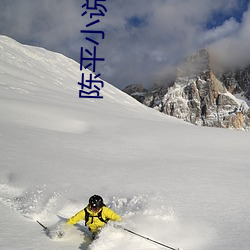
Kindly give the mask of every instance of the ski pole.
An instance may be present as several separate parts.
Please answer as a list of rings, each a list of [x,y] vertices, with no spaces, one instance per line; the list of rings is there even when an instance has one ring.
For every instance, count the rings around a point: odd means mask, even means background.
[[[37,223],[43,227],[45,229],[43,230],[48,230],[48,228],[42,224],[42,223],[37,220]]]
[[[145,239],[152,242],[167,248],[173,250],[181,250],[178,248],[174,248],[166,245],[162,243],[156,241],[144,236],[130,230],[125,228],[121,228],[124,230],[130,233]]]

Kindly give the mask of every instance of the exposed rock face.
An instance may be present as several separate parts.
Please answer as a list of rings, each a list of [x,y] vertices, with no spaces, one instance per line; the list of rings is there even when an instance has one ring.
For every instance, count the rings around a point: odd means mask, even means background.
[[[237,93],[244,93],[247,98],[250,94],[249,87],[249,68],[245,71],[230,72],[221,74],[219,79],[212,71],[209,64],[209,54],[207,50],[201,50],[196,54],[188,58],[178,70],[177,77],[171,87],[154,88],[149,91],[140,92],[140,96],[139,101],[164,113],[179,118],[197,125],[216,127],[243,129],[250,128],[250,110],[246,102],[238,99],[232,94]],[[134,96],[133,92],[131,95]]]
[[[130,85],[129,85],[123,89],[124,92],[132,96],[137,100],[138,100],[138,101],[143,103],[144,99],[145,99],[144,96],[145,95],[147,91],[143,86],[144,85],[138,84],[132,84]]]
[[[241,93],[249,100],[250,100],[250,66],[249,66],[244,69],[231,70],[223,73],[224,74],[218,74],[218,79],[223,82],[230,93],[234,94]]]

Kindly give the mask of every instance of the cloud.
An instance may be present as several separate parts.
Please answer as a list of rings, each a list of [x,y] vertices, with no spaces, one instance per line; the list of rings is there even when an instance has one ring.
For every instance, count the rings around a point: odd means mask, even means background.
[[[228,20],[224,21],[224,23],[220,26],[216,26],[218,27],[208,30],[204,31],[203,35],[201,36],[200,43],[203,44],[210,44],[216,41],[220,40],[233,34],[237,33],[240,27],[240,25],[233,17]]]
[[[210,45],[214,52],[226,61],[231,59],[226,58],[228,53],[226,49],[234,48],[238,45],[242,45],[240,54],[247,54],[245,49],[249,49],[247,39],[249,42],[249,12],[245,13],[241,23],[233,14],[242,7],[237,0],[199,0],[153,0],[108,0],[102,3],[107,7],[107,12],[93,28],[105,31],[105,40],[98,36],[94,37],[98,40],[97,52],[98,56],[105,58],[105,62],[98,62],[97,67],[103,78],[121,89],[131,83],[142,83],[147,87],[160,80],[165,79],[172,68],[185,58],[199,49]],[[11,36],[21,42],[37,45],[62,53],[79,61],[81,47],[92,49],[92,44],[85,40],[84,34],[80,34],[80,30],[85,28],[90,19],[81,16],[83,0],[45,0],[41,1],[25,0],[0,0],[0,33]],[[217,21],[218,15],[225,19],[221,24]],[[208,29],[208,24],[213,23],[213,29]]]
[[[238,23],[238,27],[224,37],[220,39],[215,40],[214,42],[210,44],[210,51],[214,54],[215,59],[218,63],[223,65],[226,67],[236,67],[234,66],[242,67],[246,66],[250,64],[250,58],[249,54],[250,48],[250,9],[244,13],[241,23]],[[225,28],[226,24],[224,27]]]
[[[80,9],[75,1],[72,5],[70,1],[62,0],[46,0],[40,1],[24,0],[20,1],[16,0],[1,0],[0,5],[0,33],[11,36],[21,42],[42,46],[46,48],[58,50],[64,49],[67,55],[67,49],[65,45],[75,40],[76,34],[78,35],[80,28],[79,20],[76,19],[78,14],[80,17]]]
[[[108,57],[109,71],[110,76],[117,74],[114,79],[121,84],[134,82],[144,83],[148,86],[159,79],[164,79],[168,71],[182,60],[199,49],[223,38],[234,32],[239,30],[241,25],[233,18],[224,21],[223,25],[218,26],[212,30],[207,30],[206,25],[210,20],[215,12],[229,17],[237,7],[237,1],[213,1],[197,1],[193,0],[181,1],[150,1],[144,0],[142,6],[141,1],[134,1],[133,5],[122,6],[122,10],[118,12],[120,17],[115,16],[113,22],[109,22],[110,27],[109,31],[110,39],[109,43],[112,43],[112,51]],[[138,27],[131,25],[129,30],[126,20],[136,17],[143,24]],[[108,51],[109,47],[105,45],[102,47],[104,51]],[[118,10],[119,0],[116,7],[112,6]],[[119,60],[119,65],[116,64]]]

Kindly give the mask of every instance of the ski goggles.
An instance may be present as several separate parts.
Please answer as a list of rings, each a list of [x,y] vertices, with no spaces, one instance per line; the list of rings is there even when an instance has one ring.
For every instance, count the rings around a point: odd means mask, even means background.
[[[91,211],[96,212],[100,210],[102,208],[96,207],[98,206],[95,206],[91,205],[93,206],[90,205],[89,207]]]

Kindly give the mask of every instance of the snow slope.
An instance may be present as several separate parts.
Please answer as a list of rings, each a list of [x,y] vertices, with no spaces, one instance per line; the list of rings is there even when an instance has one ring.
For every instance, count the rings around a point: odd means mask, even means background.
[[[67,218],[79,211],[87,204],[89,196],[96,193],[102,195],[107,205],[123,217],[122,225],[131,230],[172,247],[180,247],[186,250],[209,250],[216,249],[225,250],[250,250],[250,200],[250,182],[249,149],[250,136],[248,132],[198,127],[179,121],[144,106],[106,82],[101,92],[105,99],[78,99],[78,93],[81,74],[77,63],[61,55],[39,48],[22,45],[7,37],[0,36],[0,200],[1,222],[0,249],[47,249],[134,250],[141,249],[146,250],[163,249],[157,245],[109,225],[102,232],[99,238],[92,245],[84,233],[84,224],[70,228],[63,239],[50,239],[36,222],[38,220],[53,228],[59,220],[58,215]]]

